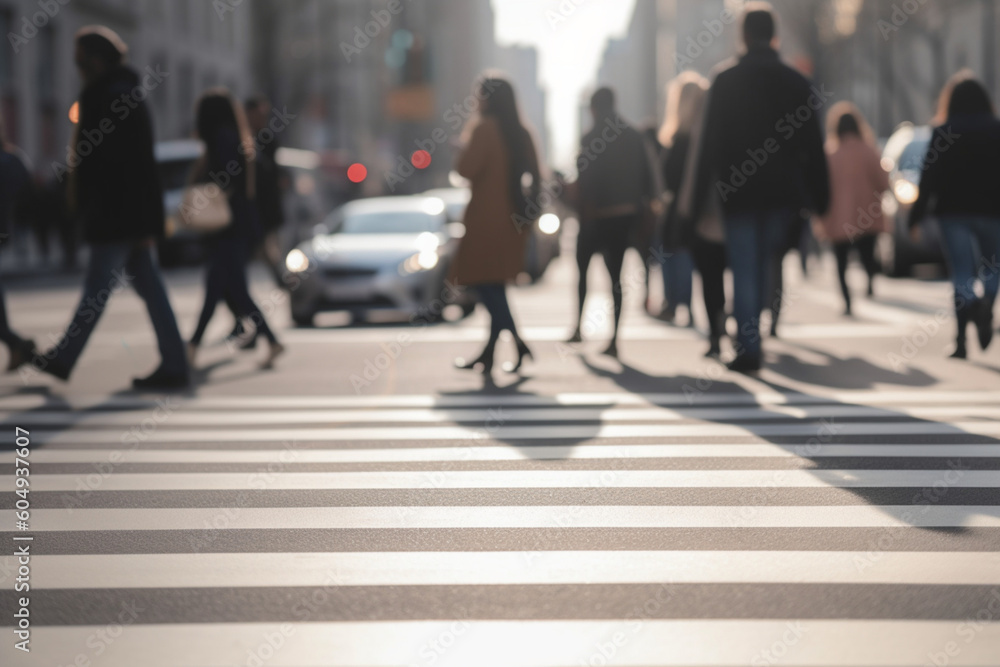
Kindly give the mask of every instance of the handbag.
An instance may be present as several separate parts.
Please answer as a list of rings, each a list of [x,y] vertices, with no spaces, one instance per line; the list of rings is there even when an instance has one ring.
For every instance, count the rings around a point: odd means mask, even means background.
[[[199,233],[210,233],[220,231],[229,226],[232,222],[233,215],[226,192],[213,182],[190,185],[185,189],[179,211],[179,216],[182,226],[191,231]]]

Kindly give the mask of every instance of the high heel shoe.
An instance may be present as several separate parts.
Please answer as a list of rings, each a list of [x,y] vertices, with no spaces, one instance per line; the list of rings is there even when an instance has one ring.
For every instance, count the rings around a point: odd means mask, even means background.
[[[529,347],[522,341],[518,340],[517,345],[518,359],[516,363],[512,364],[510,363],[504,364],[503,369],[505,372],[514,374],[519,372],[526,358],[534,361],[533,354]]]
[[[482,374],[489,375],[492,371],[494,363],[494,353],[496,340],[490,340],[481,354],[476,359],[467,362],[464,358],[459,358],[455,360],[454,364],[457,369],[462,370],[475,370],[477,366],[482,366]]]

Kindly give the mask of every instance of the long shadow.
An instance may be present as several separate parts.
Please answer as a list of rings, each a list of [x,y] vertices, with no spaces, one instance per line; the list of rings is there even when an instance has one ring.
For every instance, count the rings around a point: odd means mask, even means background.
[[[619,374],[583,361],[593,373],[611,379],[627,392],[648,393],[652,388],[665,393],[679,393],[690,398],[685,405],[669,405],[682,419],[734,426],[745,432],[738,441],[770,443],[794,455],[786,459],[744,457],[726,460],[726,469],[774,469],[776,479],[781,470],[804,470],[813,472],[823,485],[801,490],[799,505],[854,504],[842,499],[847,492],[872,506],[913,506],[913,512],[896,512],[891,515],[919,528],[919,521],[904,518],[913,515],[916,520],[926,506],[995,506],[1000,504],[1000,495],[995,488],[958,486],[966,471],[1000,471],[1000,457],[915,457],[849,455],[829,456],[827,445],[869,445],[976,444],[1000,445],[996,437],[972,433],[951,424],[925,419],[887,407],[872,407],[810,394],[773,381],[763,383],[788,399],[785,405],[746,399],[753,395],[738,384],[724,381],[725,375],[705,389],[704,378],[655,376],[622,362]],[[941,471],[933,485],[920,487],[840,486],[825,471],[843,471],[855,480],[878,470]],[[917,377],[885,371],[860,360],[841,361],[830,356],[830,364],[842,363],[853,373],[873,371],[875,380],[847,385],[857,389],[893,378],[908,386],[929,386],[935,379],[919,371]],[[747,506],[768,495],[765,488],[731,489],[741,493]],[[946,534],[967,532],[966,527],[921,527]],[[799,375],[822,377],[832,369],[824,365]],[[697,437],[700,442],[733,442],[734,438]],[[810,498],[841,496],[834,502],[809,502]],[[788,425],[790,415],[799,433],[783,433]],[[810,435],[801,435],[801,424],[816,426]],[[720,408],[719,397],[740,397]],[[968,513],[956,518],[955,523],[963,523],[974,514]],[[802,372],[809,365],[799,362],[791,368]],[[900,422],[904,427],[902,435],[891,432]],[[748,424],[748,409],[758,413]],[[780,364],[770,369],[781,375]],[[707,457],[704,464],[718,466],[718,460],[710,463]],[[878,425],[893,425],[880,430]]]
[[[776,360],[768,365],[769,370],[795,381],[832,388],[849,390],[872,389],[878,385],[889,384],[910,387],[930,387],[937,383],[937,379],[921,370],[907,366],[905,372],[898,372],[876,365],[861,357],[840,358],[821,350],[797,343],[783,341],[786,346],[794,347],[825,360],[825,364],[815,364],[809,363],[792,354],[780,353],[775,356]]]

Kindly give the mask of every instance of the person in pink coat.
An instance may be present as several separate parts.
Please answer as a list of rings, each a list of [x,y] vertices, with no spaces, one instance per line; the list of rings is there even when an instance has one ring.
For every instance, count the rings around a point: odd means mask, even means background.
[[[838,276],[845,303],[845,315],[851,315],[851,296],[846,280],[846,271],[851,250],[856,249],[868,276],[868,296],[873,296],[873,279],[879,268],[875,256],[875,246],[878,234],[889,230],[882,209],[882,196],[889,188],[888,174],[884,170],[870,129],[860,112],[853,104],[842,102],[833,106],[828,116],[827,154],[831,185],[831,202],[829,210],[821,219],[816,234],[832,243],[837,261]]]

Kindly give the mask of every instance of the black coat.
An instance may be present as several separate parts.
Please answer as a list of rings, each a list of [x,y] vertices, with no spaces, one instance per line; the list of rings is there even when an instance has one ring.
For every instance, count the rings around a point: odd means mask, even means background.
[[[915,224],[928,215],[941,217],[958,216],[990,217],[1000,219],[1000,120],[989,114],[968,116],[958,116],[934,130],[924,162],[918,198],[911,210],[910,225]]]
[[[581,151],[577,161],[581,216],[588,219],[601,210],[622,206],[635,205],[637,212],[652,196],[652,167],[644,139],[640,133],[629,125],[620,116],[614,115],[597,123],[581,140]]]
[[[244,153],[241,149],[239,134],[236,129],[227,127],[219,130],[214,136],[206,138],[206,156],[200,164],[201,172],[195,175],[195,181],[200,182],[213,181],[226,192],[232,214],[232,222],[220,232],[209,236],[210,242],[214,238],[237,238],[251,246],[257,243],[262,235],[260,217],[255,198],[256,177],[254,183],[254,192],[249,187],[249,171]],[[258,166],[255,162],[251,168],[255,174]]]
[[[756,48],[743,55],[735,65],[719,73],[709,92],[702,146],[698,163],[693,218],[697,219],[711,189],[715,189],[720,196],[724,213],[730,215],[784,209],[809,209],[821,215],[828,208],[830,193],[828,170],[819,118],[829,93],[811,86],[807,79],[781,61],[776,51],[769,48]]]
[[[673,144],[662,151],[662,167],[665,189],[673,194],[670,204],[665,217],[662,237],[664,248],[669,251],[689,246],[692,240],[691,235],[692,230],[686,221],[681,220],[679,214],[679,204],[681,189],[684,183],[687,159],[691,144],[691,136],[687,133],[678,133],[673,139]]]
[[[76,204],[87,242],[120,242],[162,237],[164,232],[164,214],[163,195],[155,159],[152,122],[146,104],[138,99],[145,96],[138,75],[128,67],[117,67],[84,89],[79,100],[79,122],[74,139],[74,147],[79,159],[74,178]]]
[[[23,204],[24,197],[29,193],[30,179],[28,171],[19,157],[13,153],[7,152],[0,145],[0,234],[4,235],[0,240],[1,244],[10,232],[10,219]]]

